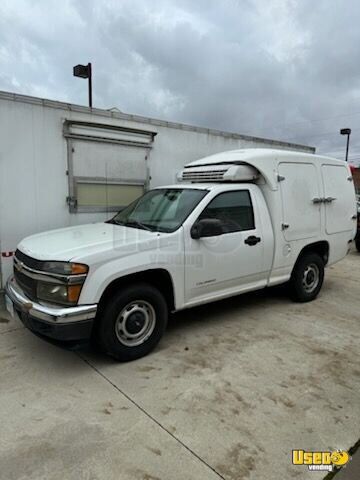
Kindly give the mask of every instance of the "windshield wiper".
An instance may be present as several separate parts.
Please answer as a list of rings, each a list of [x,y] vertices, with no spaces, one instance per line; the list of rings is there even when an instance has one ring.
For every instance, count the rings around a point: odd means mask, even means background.
[[[151,227],[136,220],[130,220],[132,221],[128,221],[123,225],[127,226],[140,228],[149,231],[154,231]]]
[[[127,222],[119,221],[118,221],[114,218],[111,219],[106,221],[105,223],[114,224],[122,226],[126,226],[139,228],[150,231],[155,231],[149,226],[144,224],[139,221],[135,220],[125,221]]]
[[[121,225],[125,225],[123,224],[125,223],[121,222],[116,221],[113,217],[112,219],[105,221],[105,223],[112,224]]]

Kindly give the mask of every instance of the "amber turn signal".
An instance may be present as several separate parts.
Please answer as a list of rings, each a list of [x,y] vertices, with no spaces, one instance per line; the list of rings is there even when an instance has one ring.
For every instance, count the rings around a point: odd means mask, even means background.
[[[69,303],[75,303],[78,301],[80,294],[82,286],[83,285],[70,285],[72,286],[68,286],[68,292],[67,299]]]
[[[71,273],[74,274],[86,274],[88,271],[88,266],[83,264],[72,263],[71,266]]]

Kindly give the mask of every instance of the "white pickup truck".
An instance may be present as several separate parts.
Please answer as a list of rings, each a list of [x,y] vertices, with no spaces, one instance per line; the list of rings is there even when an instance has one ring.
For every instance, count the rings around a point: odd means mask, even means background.
[[[356,207],[354,187],[350,169],[345,162],[316,155],[266,149],[247,149],[221,153],[189,163],[179,175],[179,184],[152,189],[107,222],[66,228],[30,236],[19,243],[14,260],[14,275],[6,284],[6,300],[9,311],[16,311],[24,325],[37,334],[57,340],[76,342],[94,339],[105,352],[122,361],[136,359],[150,352],[157,345],[165,330],[169,312],[188,308],[245,292],[288,282],[293,299],[303,302],[313,300],[320,291],[324,276],[324,267],[340,260],[347,254],[356,231]]]

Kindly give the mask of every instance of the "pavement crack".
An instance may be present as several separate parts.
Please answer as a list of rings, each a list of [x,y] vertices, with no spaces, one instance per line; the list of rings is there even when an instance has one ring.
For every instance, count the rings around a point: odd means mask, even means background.
[[[358,283],[358,279],[348,278],[350,277],[345,277],[340,275],[334,274],[332,274],[332,277],[335,278],[348,281],[352,282],[356,283],[354,282]]]
[[[360,438],[353,446],[348,449],[348,452],[351,457],[353,457],[359,450],[360,452]],[[341,468],[335,468],[337,469],[332,472],[329,472],[324,478],[323,480],[331,480],[338,474],[343,471],[344,467],[339,467]],[[347,464],[345,467],[346,468]]]
[[[145,415],[153,422],[170,436],[198,460],[204,465],[217,475],[217,477],[223,480],[226,480],[224,476],[223,476],[213,467],[202,458],[194,451],[177,437],[157,420],[157,419],[150,414],[142,407],[132,398],[126,393],[122,390],[88,360],[84,357],[78,352],[75,352],[84,362],[106,381],[121,394],[138,409]]]

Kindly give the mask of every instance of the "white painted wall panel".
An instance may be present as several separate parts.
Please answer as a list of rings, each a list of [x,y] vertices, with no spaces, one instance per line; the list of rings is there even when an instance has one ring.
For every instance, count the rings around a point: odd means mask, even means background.
[[[18,243],[22,238],[38,232],[70,225],[101,221],[109,216],[105,213],[70,213],[66,201],[68,195],[67,158],[67,143],[63,135],[63,121],[74,120],[140,129],[157,132],[148,162],[151,177],[150,186],[156,186],[176,182],[176,173],[188,162],[204,156],[226,150],[244,147],[292,148],[289,145],[262,141],[252,141],[250,137],[243,139],[219,132],[213,132],[186,126],[166,126],[165,122],[137,118],[132,120],[130,115],[125,118],[117,118],[106,111],[94,109],[92,114],[88,108],[0,92],[0,252],[14,251]],[[89,164],[76,165],[82,176],[84,171],[103,173],[116,176],[120,173],[128,179],[144,174],[144,165],[132,156],[145,153],[145,149],[129,150],[129,162],[125,172],[118,172],[113,162],[113,145],[106,146],[93,142],[96,155],[103,155],[105,159],[105,163],[95,166],[94,150],[89,155]],[[0,289],[12,268],[12,258],[0,257],[1,264]],[[80,141],[75,148],[91,148],[88,144],[80,146]],[[109,159],[107,169],[103,168],[106,162],[107,154]]]

